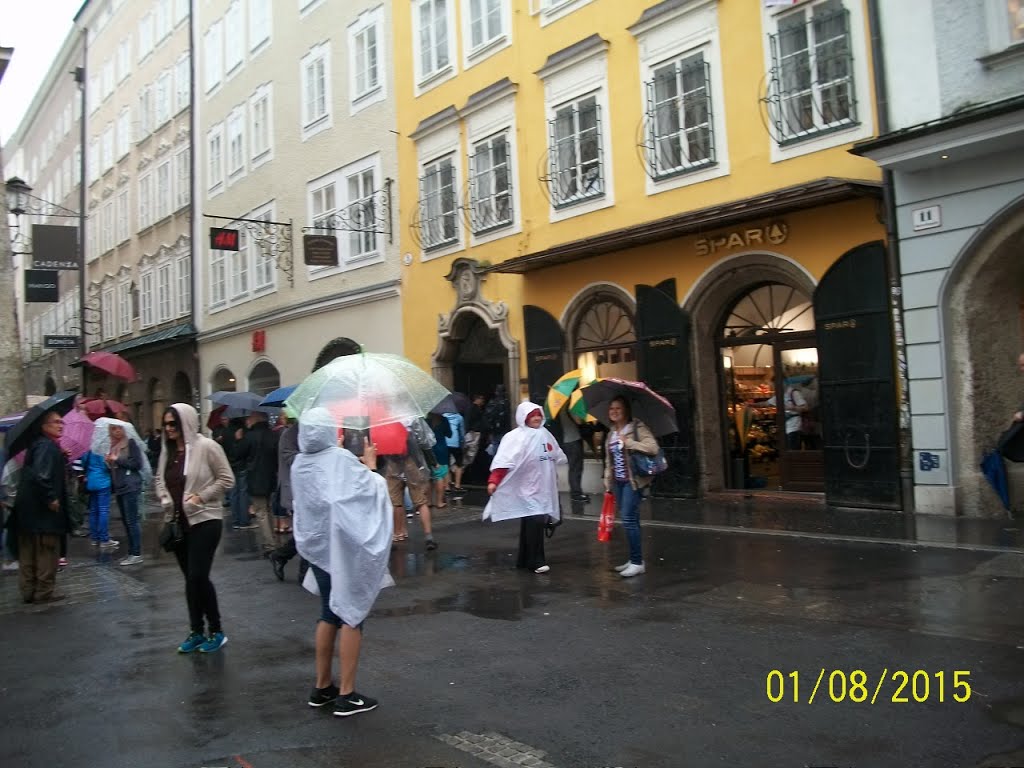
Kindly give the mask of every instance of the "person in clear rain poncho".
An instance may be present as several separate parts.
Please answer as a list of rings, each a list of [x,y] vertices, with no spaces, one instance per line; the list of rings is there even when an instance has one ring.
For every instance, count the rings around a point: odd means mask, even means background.
[[[303,586],[321,597],[321,610],[315,639],[317,679],[309,700],[310,706],[319,707],[335,702],[334,714],[343,717],[375,709],[378,701],[354,691],[364,621],[382,588],[394,584],[387,569],[394,527],[387,481],[376,473],[376,447],[367,441],[361,459],[339,445],[338,428],[329,410],[314,407],[300,416],[298,441],[301,453],[295,457],[291,472],[293,493],[293,531],[298,553],[311,564]],[[341,637],[339,645],[340,687],[333,683],[332,660],[339,629]]]
[[[110,472],[113,495],[117,502],[125,528],[129,551],[128,555],[119,562],[121,566],[142,565],[140,511],[140,497],[143,490],[153,481],[152,470],[146,455],[147,446],[130,422],[104,417],[96,421],[90,451],[95,455],[103,457]]]
[[[529,569],[537,573],[549,572],[544,553],[545,528],[549,518],[553,521],[560,521],[556,465],[566,463],[567,458],[555,439],[543,425],[544,418],[541,407],[531,402],[521,402],[516,411],[517,427],[503,436],[491,465],[491,473],[488,480],[488,492],[491,498],[484,510],[483,519],[496,521],[521,518],[517,568]]]

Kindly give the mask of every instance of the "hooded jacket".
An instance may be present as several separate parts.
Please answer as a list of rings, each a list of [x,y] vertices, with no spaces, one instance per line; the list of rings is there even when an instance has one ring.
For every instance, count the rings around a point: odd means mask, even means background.
[[[184,503],[183,507],[190,526],[210,520],[221,520],[223,516],[222,497],[234,484],[234,476],[223,449],[215,441],[200,434],[198,428],[198,414],[192,406],[182,403],[176,403],[171,406],[177,416],[185,443],[184,473],[185,477],[184,499],[197,494],[204,502],[200,505]],[[155,478],[155,489],[163,509],[165,522],[174,518],[174,503],[163,480],[170,451],[177,450],[169,445],[165,434],[161,437],[161,451]]]

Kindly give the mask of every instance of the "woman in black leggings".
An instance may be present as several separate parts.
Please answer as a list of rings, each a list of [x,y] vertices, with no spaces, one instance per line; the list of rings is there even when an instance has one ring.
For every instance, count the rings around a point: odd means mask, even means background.
[[[187,602],[191,628],[188,637],[177,649],[181,653],[218,651],[227,641],[222,627],[216,592],[209,576],[223,527],[221,498],[235,481],[223,449],[214,441],[198,433],[198,413],[190,405],[179,403],[167,408],[162,419],[163,443],[154,484],[167,522],[176,518],[184,535],[173,552],[185,577]]]

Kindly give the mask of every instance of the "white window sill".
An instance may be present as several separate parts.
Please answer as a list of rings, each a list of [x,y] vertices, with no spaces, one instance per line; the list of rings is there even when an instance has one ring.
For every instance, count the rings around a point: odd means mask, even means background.
[[[471,67],[510,45],[510,39],[508,33],[502,33],[502,34],[482,44],[468,53],[466,57],[467,61],[467,67]]]
[[[262,40],[254,47],[250,49],[250,58],[257,56],[270,46],[271,39],[270,35]]]
[[[1002,69],[1016,64],[1024,60],[1024,42],[1017,42],[1000,51],[997,51],[977,59],[978,62],[987,70],[993,70]]]
[[[440,246],[431,250],[421,249],[421,262],[426,262],[458,253],[465,250],[465,244],[460,234],[459,239],[451,244],[446,246]]]
[[[385,100],[385,92],[382,85],[379,85],[374,88],[352,99],[350,107],[350,115],[354,115],[374,104],[379,103]]]
[[[646,189],[647,194],[651,196],[700,183],[729,175],[729,168],[727,160],[707,165],[699,169],[662,179],[655,179],[647,178]]]
[[[272,150],[268,149],[255,156],[252,157],[250,161],[250,169],[254,170],[264,164],[272,161],[274,156]]]
[[[417,92],[417,96],[435,87],[451,78],[455,76],[455,68],[450,62],[448,65],[438,70],[433,71],[421,77],[416,86]]]
[[[224,191],[224,183],[220,183],[215,186],[208,189],[207,193],[209,198],[215,197],[220,194]]]
[[[546,26],[570,14],[576,10],[592,2],[592,0],[561,0],[563,1],[541,10],[540,13],[542,27]]]
[[[302,126],[302,140],[305,141],[314,136],[332,127],[331,113],[327,114],[308,124]]]

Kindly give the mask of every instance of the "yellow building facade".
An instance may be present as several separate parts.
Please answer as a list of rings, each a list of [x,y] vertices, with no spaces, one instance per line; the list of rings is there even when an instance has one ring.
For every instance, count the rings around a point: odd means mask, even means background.
[[[884,359],[847,360],[842,354],[865,345],[892,350],[880,177],[874,165],[847,152],[852,143],[876,133],[868,12],[865,0],[804,0],[782,5],[763,2],[564,0],[400,0],[394,8],[405,354],[455,389],[487,393],[501,382],[521,397],[540,398],[559,373],[579,366],[589,375],[644,380],[676,404],[681,430],[663,439],[672,467],[655,485],[663,495],[695,496],[722,489],[829,492],[836,501],[896,507],[900,501],[876,479],[895,468],[894,378]]]

